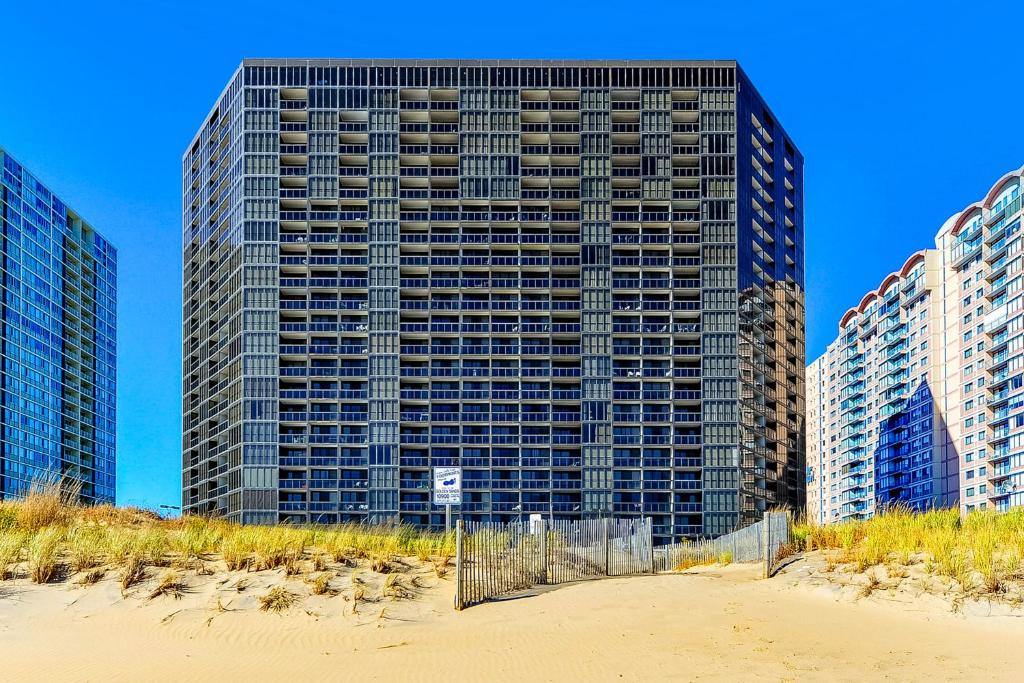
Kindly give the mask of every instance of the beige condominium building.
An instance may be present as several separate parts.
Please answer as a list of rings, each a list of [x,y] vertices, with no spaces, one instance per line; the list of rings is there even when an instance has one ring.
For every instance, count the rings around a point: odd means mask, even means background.
[[[978,509],[1004,510],[1024,503],[1024,348],[1022,283],[1020,169],[1001,177],[983,198],[948,218],[937,234],[934,248],[917,252],[841,318],[837,338],[807,368],[807,483],[808,517],[821,523],[868,516],[884,506],[899,503],[919,509],[959,504],[964,513]]]

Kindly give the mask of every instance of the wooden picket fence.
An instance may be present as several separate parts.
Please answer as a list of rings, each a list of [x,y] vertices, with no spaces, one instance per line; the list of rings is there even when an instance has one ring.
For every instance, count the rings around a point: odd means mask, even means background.
[[[557,584],[601,577],[654,573],[654,554],[651,519],[601,519],[586,520],[539,520],[501,524],[491,523],[459,522],[457,530],[456,585],[455,608],[459,609],[493,598],[517,592],[542,584]]]

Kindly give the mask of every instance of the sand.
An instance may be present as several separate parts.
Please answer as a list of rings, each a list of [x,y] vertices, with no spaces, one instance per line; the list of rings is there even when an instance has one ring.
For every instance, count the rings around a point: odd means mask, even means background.
[[[189,591],[179,599],[164,596],[148,599],[159,573],[123,597],[114,574],[90,587],[78,587],[69,582],[38,587],[24,579],[0,584],[0,678],[6,681],[262,681],[266,680],[525,681],[902,680],[1017,680],[1024,622],[1011,611],[994,615],[967,609],[955,614],[941,598],[880,593],[865,598],[806,578],[799,562],[771,580],[760,580],[757,567],[737,565],[699,569],[681,574],[607,579],[553,588],[522,597],[472,607],[459,613],[451,609],[452,579],[433,576],[428,568],[416,569],[415,598],[359,603],[353,613],[351,577],[339,577],[336,596],[309,596],[309,584],[276,572],[188,575]],[[278,584],[306,597],[282,615],[259,611],[258,596]],[[368,598],[379,599],[382,577],[363,574]],[[243,591],[235,589],[238,578],[247,579]]]

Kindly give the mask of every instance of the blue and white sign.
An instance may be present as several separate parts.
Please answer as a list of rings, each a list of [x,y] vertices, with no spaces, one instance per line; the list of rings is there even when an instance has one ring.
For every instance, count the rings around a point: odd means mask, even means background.
[[[461,505],[461,469],[457,467],[434,467],[433,504],[442,506]]]

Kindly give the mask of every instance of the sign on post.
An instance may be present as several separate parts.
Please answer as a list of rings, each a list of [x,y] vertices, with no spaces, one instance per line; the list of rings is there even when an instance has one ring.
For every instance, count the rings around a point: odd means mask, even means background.
[[[442,505],[446,506],[461,505],[461,469],[457,467],[434,467],[433,501],[434,505]]]

